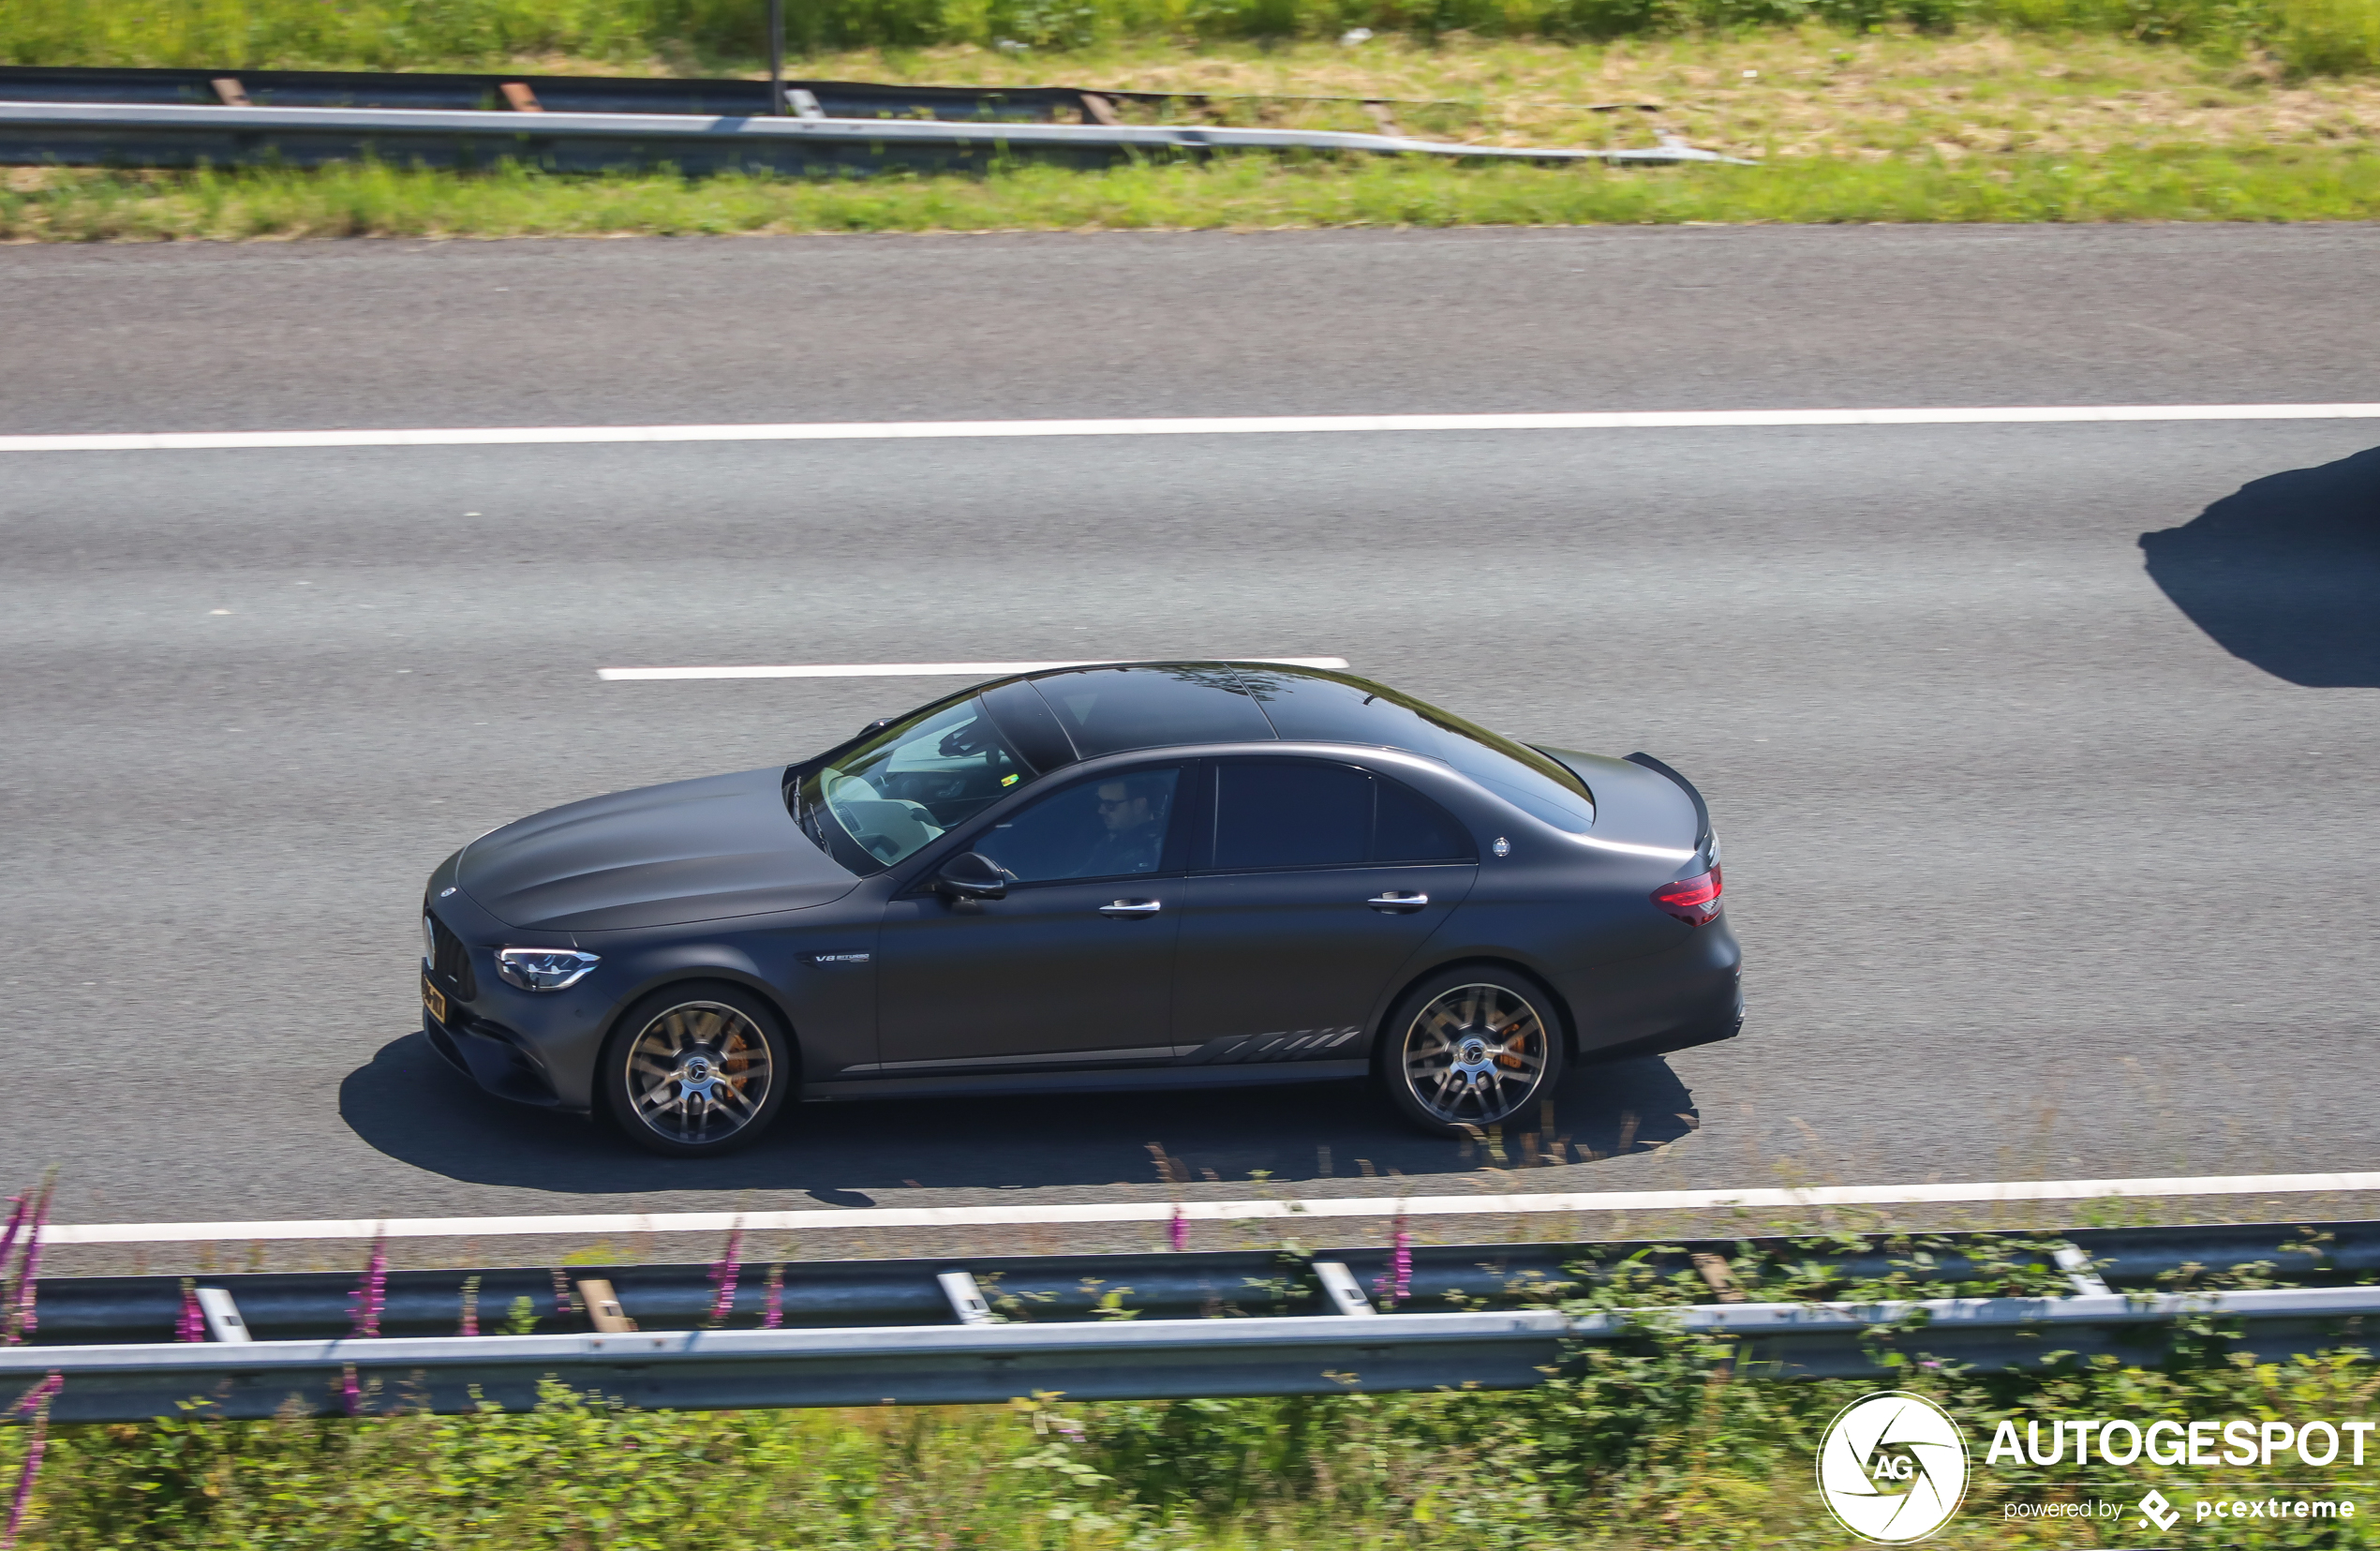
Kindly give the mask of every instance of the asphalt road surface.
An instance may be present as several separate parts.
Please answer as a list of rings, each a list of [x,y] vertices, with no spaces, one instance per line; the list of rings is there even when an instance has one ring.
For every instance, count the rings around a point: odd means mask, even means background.
[[[1373,1191],[1366,1171],[1455,1179],[1496,1161],[1407,1135],[1361,1090],[804,1106],[752,1153],[704,1165],[647,1158],[578,1121],[506,1107],[439,1067],[415,1031],[416,908],[425,870],[465,839],[522,813],[620,787],[789,759],[954,686],[944,679],[600,683],[601,665],[1325,653],[1525,738],[1669,759],[1703,785],[1727,843],[1730,910],[1747,947],[1750,1021],[1736,1042],[1572,1075],[1530,1186],[1557,1190],[2380,1168],[2372,925],[2380,905],[2380,423],[2287,422],[0,455],[0,902],[9,1064],[0,1186],[64,1164],[63,1221],[1084,1200],[1154,1179],[1151,1143],[1219,1190]],[[2180,227],[2125,230],[1852,229],[324,245],[0,251],[0,433],[943,418],[2380,399],[2379,230]]]

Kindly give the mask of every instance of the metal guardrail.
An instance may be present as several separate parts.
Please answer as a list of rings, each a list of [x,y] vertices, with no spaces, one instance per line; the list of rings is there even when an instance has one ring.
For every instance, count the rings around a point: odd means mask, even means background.
[[[52,1415],[58,1422],[124,1421],[196,1411],[237,1419],[300,1413],[474,1410],[483,1400],[513,1409],[534,1405],[543,1379],[646,1408],[691,1409],[992,1402],[1043,1391],[1099,1399],[1526,1387],[1561,1369],[1569,1345],[1639,1339],[1650,1321],[1737,1340],[1736,1368],[1789,1378],[1865,1376],[1892,1371],[1886,1355],[2001,1369],[2031,1365],[2052,1352],[2154,1361],[2178,1320],[2201,1315],[2239,1321],[2241,1345],[2263,1362],[2362,1341],[2364,1320],[2380,1314],[2380,1288],[2358,1287],[2208,1293],[1942,1300],[1881,1304],[1714,1304],[1654,1311],[1569,1316],[1554,1311],[903,1327],[18,1348],[0,1350],[0,1386],[64,1376]]]
[[[219,105],[234,93],[252,106],[508,111],[517,99],[544,112],[763,115],[774,112],[768,82],[757,79],[562,76],[520,74],[0,66],[0,100],[119,105]],[[1387,109],[1462,105],[1443,99],[1273,96],[1256,97],[1191,92],[1155,92],[1073,86],[955,86],[796,79],[781,82],[830,117],[929,116],[939,119],[1054,122],[1061,112],[1078,113],[1085,124],[1097,122],[1101,106],[1120,103],[1199,109],[1220,102],[1330,103]],[[1625,102],[1583,104],[1592,112],[1659,111],[1657,103]]]
[[[1316,1264],[1342,1263],[1367,1289],[1392,1276],[1392,1251],[1373,1245],[1290,1253],[1271,1250],[786,1261],[775,1305],[784,1325],[824,1328],[945,1322],[953,1316],[937,1276],[965,1270],[1002,1309],[1038,1322],[1097,1320],[1108,1298],[1142,1320],[1295,1314],[1325,1306]],[[1578,1268],[1633,1262],[1659,1275],[1696,1275],[1708,1259],[1827,1268],[1807,1278],[1813,1290],[1836,1290],[1910,1271],[1908,1256],[1872,1239],[1810,1248],[1808,1239],[1413,1245],[1397,1306],[1403,1312],[1466,1312],[1542,1305],[1583,1279]],[[2193,1268],[2217,1274],[2268,1261],[2293,1285],[2336,1286],[2380,1277],[2380,1221],[2073,1230],[2032,1246],[2046,1258],[2062,1243],[2078,1248],[2103,1285],[2116,1290],[2162,1290]],[[516,1299],[528,1298],[544,1329],[556,1322],[555,1269],[533,1267],[394,1271],[387,1275],[379,1328],[391,1336],[443,1336],[458,1330],[469,1291],[483,1328],[500,1327]],[[39,1285],[37,1341],[49,1345],[169,1341],[184,1311],[180,1276],[49,1276]],[[213,1274],[197,1279],[229,1290],[256,1334],[264,1338],[331,1338],[350,1331],[357,1271]],[[602,1279],[645,1330],[698,1329],[710,1318],[718,1292],[713,1267],[701,1264],[577,1265],[566,1276]],[[1970,1236],[1927,1235],[1932,1278],[1970,1284],[1985,1275],[1980,1262],[1956,1247]],[[755,1322],[768,1305],[766,1263],[740,1264],[728,1320]]]
[[[453,73],[41,67],[0,67],[0,100],[90,105],[222,106],[231,93],[259,107],[338,109],[377,108],[437,111],[507,111],[522,90],[537,110],[558,112],[766,115],[773,112],[766,80]],[[948,87],[795,79],[784,83],[788,91],[803,91],[830,117],[930,116],[943,119],[1053,121],[1057,112],[1082,112],[1084,89],[1070,87]]]
[[[1199,157],[1224,151],[1314,151],[1410,155],[1452,159],[1541,163],[1651,164],[1735,162],[1733,158],[1679,144],[1633,149],[1590,150],[1483,146],[1358,133],[1181,126],[1077,126],[1051,124],[722,115],[121,105],[0,101],[0,163],[170,167],[271,164],[303,166],[371,158],[400,165],[467,167],[513,160],[574,172],[665,165],[692,174],[741,170],[796,173],[863,172],[894,168],[952,172],[981,171],[1001,161],[1033,161],[1090,169],[1141,158]]]
[[[510,1408],[532,1405],[543,1379],[644,1406],[677,1409],[989,1401],[1048,1389],[1085,1399],[1532,1385],[1561,1366],[1569,1344],[1629,1340],[1643,1326],[1624,1313],[1569,1317],[1545,1305],[1626,1262],[1657,1275],[1696,1275],[1729,1299],[1732,1272],[1787,1264],[1841,1287],[1912,1269],[1909,1254],[1881,1244],[1759,1240],[1711,1243],[1413,1246],[1402,1270],[1386,1249],[791,1263],[775,1278],[740,1265],[721,1324],[772,1313],[791,1329],[701,1329],[719,1311],[721,1266],[641,1266],[393,1273],[374,1299],[382,1337],[349,1338],[359,1286],[355,1274],[246,1274],[204,1276],[216,1342],[171,1340],[188,1315],[182,1277],[44,1278],[36,1344],[0,1350],[0,1389],[55,1371],[67,1378],[53,1412],[60,1421],[127,1420],[171,1413],[191,1399],[233,1418],[345,1408],[351,1372],[363,1409],[469,1409],[474,1393]],[[2238,1320],[2243,1347],[2264,1360],[2362,1342],[2380,1307],[2380,1286],[2336,1285],[2199,1293],[2143,1290],[2179,1275],[2268,1263],[2294,1281],[2343,1284],[2380,1271],[2380,1222],[2083,1230],[2036,1242],[1930,1240],[1926,1276],[1970,1281],[2016,1252],[2063,1269],[2078,1294],[1875,1304],[1725,1302],[1662,1309],[1644,1318],[1740,1340],[1737,1361],[1791,1378],[1884,1372],[1888,1352],[2006,1369],[2060,1351],[2155,1362],[2184,1314]],[[501,1327],[517,1299],[548,1323],[561,1296],[574,1323],[583,1293],[609,1324],[632,1319],[646,1328],[584,1333],[453,1335],[469,1298],[483,1327]],[[1402,1280],[1401,1313],[1372,1314],[1366,1292]]]

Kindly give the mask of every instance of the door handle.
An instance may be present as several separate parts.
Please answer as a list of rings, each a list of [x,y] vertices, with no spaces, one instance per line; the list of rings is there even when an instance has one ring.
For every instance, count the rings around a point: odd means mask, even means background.
[[[1156,915],[1162,909],[1162,902],[1154,900],[1118,900],[1110,903],[1098,908],[1100,914],[1114,917],[1145,917]]]
[[[1368,899],[1365,902],[1374,909],[1387,913],[1406,913],[1421,909],[1430,903],[1427,893],[1390,891]]]

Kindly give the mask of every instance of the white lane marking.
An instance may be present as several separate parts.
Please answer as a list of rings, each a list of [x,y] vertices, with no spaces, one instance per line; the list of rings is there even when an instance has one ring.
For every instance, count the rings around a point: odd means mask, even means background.
[[[598,678],[606,680],[650,680],[943,676],[983,678],[1094,665],[1120,661],[1116,658],[1069,661],[657,667],[599,667]],[[1287,658],[1232,658],[1228,660],[1326,669],[1346,669],[1349,661],[1339,657]],[[1221,659],[1212,656],[1151,661],[1209,661]]]
[[[731,1212],[47,1226],[41,1237],[49,1245],[77,1245],[341,1239],[622,1234],[900,1228],[1168,1221],[1177,1215],[1197,1221],[1621,1212],[2049,1201],[2380,1191],[2380,1172],[2108,1179],[1825,1187],[1287,1199],[991,1206],[855,1208],[772,1212]]]
[[[2380,418],[2380,403],[2269,404],[1845,409],[1090,419],[298,430],[0,436],[0,453],[172,451],[685,442],[925,440],[1013,438],[1457,431],[1974,425]]]

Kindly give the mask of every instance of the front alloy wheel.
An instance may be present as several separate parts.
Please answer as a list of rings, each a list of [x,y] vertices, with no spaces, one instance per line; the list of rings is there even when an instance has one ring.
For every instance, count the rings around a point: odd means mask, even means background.
[[[1550,1092],[1561,1062],[1559,1033],[1541,1007],[1542,994],[1499,977],[1454,976],[1416,989],[1391,1021],[1383,1074],[1400,1109],[1423,1128],[1441,1135],[1460,1136],[1504,1123]]]
[[[772,1014],[747,992],[723,986],[691,988],[648,998],[623,1019],[606,1057],[606,1096],[612,1114],[635,1141],[655,1151],[680,1156],[721,1153],[753,1140],[764,1130],[781,1102],[781,1084],[790,1063]]]

